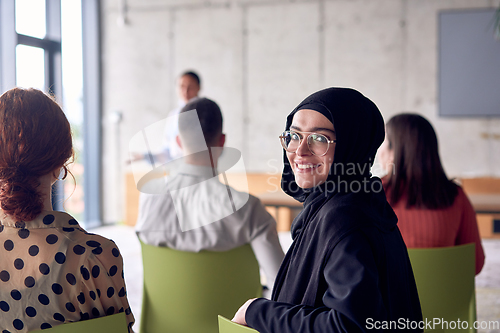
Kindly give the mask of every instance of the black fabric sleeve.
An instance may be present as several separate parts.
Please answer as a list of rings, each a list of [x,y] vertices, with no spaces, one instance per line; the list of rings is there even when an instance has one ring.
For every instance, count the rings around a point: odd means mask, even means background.
[[[283,333],[302,332],[300,333],[319,332],[377,332],[376,328],[371,322],[387,320],[387,314],[379,287],[378,271],[371,248],[366,237],[359,233],[354,233],[341,240],[333,250],[325,265],[323,274],[328,287],[322,298],[324,306],[318,307],[303,305],[297,305],[260,299],[253,302],[246,311],[246,320],[248,325],[262,333],[278,332]]]

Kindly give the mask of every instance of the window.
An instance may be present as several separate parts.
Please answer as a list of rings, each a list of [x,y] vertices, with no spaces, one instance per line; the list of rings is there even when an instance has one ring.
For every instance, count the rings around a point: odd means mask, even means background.
[[[55,210],[65,210],[76,218],[87,228],[102,225],[100,202],[100,98],[99,65],[98,0],[0,0],[0,93],[17,86],[26,87],[34,87],[54,94],[70,121],[74,138],[75,162],[70,168],[76,179],[76,187],[70,176],[65,182],[57,182],[53,197],[53,205]]]

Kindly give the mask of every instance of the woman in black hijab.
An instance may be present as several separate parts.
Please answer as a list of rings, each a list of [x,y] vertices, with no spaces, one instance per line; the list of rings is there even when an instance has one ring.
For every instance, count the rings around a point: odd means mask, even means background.
[[[384,139],[384,122],[379,110],[371,101],[355,90],[343,88],[329,88],[310,95],[288,116],[285,131],[280,138],[285,149],[282,191],[304,203],[304,208],[291,225],[293,242],[288,251],[277,276],[271,300],[261,299],[248,300],[238,311],[232,321],[250,326],[262,333],[319,332],[422,331],[423,323],[415,282],[405,246],[397,226],[397,218],[386,200],[380,179],[371,176],[370,167],[378,148]]]

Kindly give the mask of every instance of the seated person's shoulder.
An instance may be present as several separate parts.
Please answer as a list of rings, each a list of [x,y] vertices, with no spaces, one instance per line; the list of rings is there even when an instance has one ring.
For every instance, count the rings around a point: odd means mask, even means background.
[[[83,229],[79,229],[79,232],[68,235],[72,243],[78,244],[78,250],[73,249],[72,253],[75,253],[79,255],[85,254],[89,257],[105,258],[111,260],[122,260],[120,252],[117,245],[112,240],[97,234],[87,231]]]
[[[86,235],[86,239],[85,243],[92,253],[97,255],[102,254],[108,255],[117,258],[121,256],[120,252],[116,243],[112,240],[97,234],[87,233]]]

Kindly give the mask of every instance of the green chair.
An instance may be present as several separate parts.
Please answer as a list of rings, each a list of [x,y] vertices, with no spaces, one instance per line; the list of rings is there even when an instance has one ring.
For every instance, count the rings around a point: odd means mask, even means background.
[[[36,332],[53,333],[89,333],[87,332],[96,333],[128,333],[128,329],[127,325],[126,316],[124,312],[112,315],[104,316],[99,318],[82,321],[64,324],[59,325],[49,329],[40,330]]]
[[[261,296],[262,288],[260,283],[259,268],[257,261],[249,244],[224,252],[202,251],[198,253],[178,251],[165,247],[158,247],[145,244],[141,242],[144,271],[144,280],[142,308],[140,329],[140,333],[158,333],[162,332],[177,333],[193,332],[200,333],[218,333],[217,315],[232,316],[247,299]]]
[[[428,326],[425,331],[442,332],[477,332],[473,327],[476,316],[475,287],[475,244],[470,244],[451,247],[416,249],[408,249],[408,252],[416,282],[424,320],[435,322],[435,326]],[[460,319],[460,328],[464,327],[463,320],[467,323],[468,329],[460,330],[455,326]]]
[[[224,317],[219,315],[218,317],[219,327],[219,333],[250,333],[252,332],[257,333],[259,332],[251,328],[241,325],[235,323],[228,319]]]

